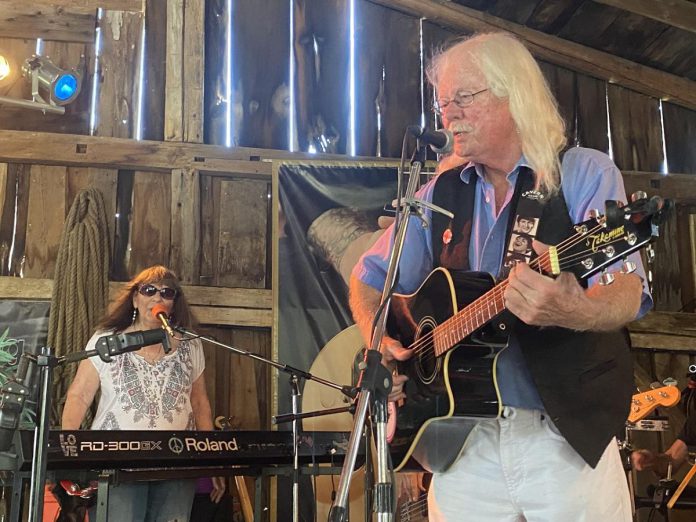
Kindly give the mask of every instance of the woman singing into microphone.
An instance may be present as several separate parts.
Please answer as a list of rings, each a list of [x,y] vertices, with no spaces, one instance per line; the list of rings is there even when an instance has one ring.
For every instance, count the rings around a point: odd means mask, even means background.
[[[62,417],[62,429],[78,430],[97,391],[101,390],[96,416],[90,428],[95,430],[213,430],[212,415],[204,378],[205,359],[200,340],[182,340],[170,338],[171,351],[166,354],[161,343],[114,357],[113,363],[106,363],[95,357],[82,361],[68,391]],[[163,309],[172,324],[188,328],[192,322],[189,309],[176,274],[162,266],[154,266],[144,270],[127,283],[87,344],[86,349],[95,349],[97,338],[113,333],[126,333],[163,327],[157,313]],[[109,521],[135,521],[162,522],[173,520],[188,521],[195,492],[195,480],[178,480],[129,483],[112,486],[109,493]],[[225,485],[223,478],[215,478],[211,499],[216,502],[223,496]]]

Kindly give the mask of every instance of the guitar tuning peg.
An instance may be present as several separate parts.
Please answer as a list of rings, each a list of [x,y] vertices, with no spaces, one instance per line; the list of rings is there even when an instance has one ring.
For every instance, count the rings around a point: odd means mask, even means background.
[[[637,267],[635,263],[631,261],[625,261],[623,264],[622,268],[620,269],[620,273],[624,274],[628,274],[633,273],[636,269]]]
[[[588,213],[589,218],[596,219],[600,218],[602,215],[602,214],[599,209],[590,209]]]
[[[663,385],[666,386],[675,386],[678,384],[677,380],[671,377],[670,377],[663,380]]]
[[[604,271],[600,277],[599,280],[599,284],[602,286],[606,286],[612,283],[614,283],[613,282],[615,278],[614,274]]]
[[[643,191],[637,191],[631,194],[631,201],[633,202],[637,201],[641,199],[647,199],[647,193]]]
[[[655,258],[655,251],[652,245],[648,245],[646,249],[646,256],[649,263],[653,262]]]
[[[651,383],[650,386],[651,389],[657,389],[663,386],[662,385],[659,381],[655,381]]]

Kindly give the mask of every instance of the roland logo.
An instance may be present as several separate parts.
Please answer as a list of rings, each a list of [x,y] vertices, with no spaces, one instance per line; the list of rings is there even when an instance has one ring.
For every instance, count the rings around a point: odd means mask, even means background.
[[[196,451],[200,452],[217,451],[238,451],[238,446],[235,437],[228,441],[221,441],[211,440],[207,437],[203,440],[199,440],[193,437],[188,437],[184,439],[184,441],[187,451]]]

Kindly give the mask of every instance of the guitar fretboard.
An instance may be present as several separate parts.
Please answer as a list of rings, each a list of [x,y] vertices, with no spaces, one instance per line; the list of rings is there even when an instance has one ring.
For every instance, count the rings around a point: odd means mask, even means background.
[[[488,292],[441,324],[433,330],[434,350],[436,356],[440,356],[450,349],[463,339],[491,320],[505,309],[503,297],[507,281],[503,281]]]

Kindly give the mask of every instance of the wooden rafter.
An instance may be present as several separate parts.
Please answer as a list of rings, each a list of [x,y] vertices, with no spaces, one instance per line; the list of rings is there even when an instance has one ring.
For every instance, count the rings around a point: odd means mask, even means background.
[[[539,58],[628,88],[663,100],[667,100],[696,111],[696,82],[635,63],[631,61],[501,19],[479,11],[456,4],[448,0],[369,0],[370,2],[401,11],[414,16],[423,17],[434,23],[461,32],[479,32],[506,31],[516,35],[526,42],[531,51]]]
[[[691,32],[696,32],[696,3],[685,0],[594,0],[595,2],[614,7],[658,21]]]
[[[40,0],[38,1],[26,2],[34,6],[43,5],[68,8],[75,11],[94,12],[99,8],[107,10],[124,11],[143,11],[144,7],[144,0]]]

